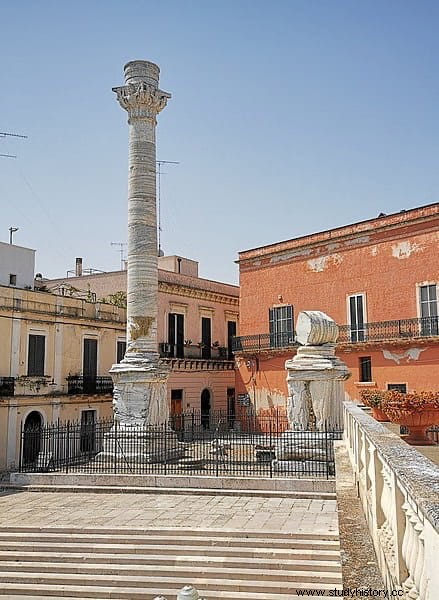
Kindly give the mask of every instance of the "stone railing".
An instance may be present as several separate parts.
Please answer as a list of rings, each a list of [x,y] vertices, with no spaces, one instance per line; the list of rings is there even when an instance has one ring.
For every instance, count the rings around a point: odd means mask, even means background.
[[[345,402],[344,410],[345,422],[345,439],[352,464],[360,498],[373,542],[382,575],[389,593],[410,600],[432,600],[438,597],[439,583],[439,570],[437,564],[439,553],[439,468],[421,454],[368,415],[353,402]]]

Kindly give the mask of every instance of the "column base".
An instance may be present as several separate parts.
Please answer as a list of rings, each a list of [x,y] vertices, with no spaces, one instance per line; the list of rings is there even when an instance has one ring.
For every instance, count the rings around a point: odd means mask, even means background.
[[[166,426],[160,427],[148,427],[142,428],[135,426],[120,426],[116,425],[109,433],[105,434],[103,449],[95,459],[96,463],[116,463],[129,465],[134,464],[162,463],[173,462],[185,456],[186,452],[185,444],[179,442],[175,432]]]

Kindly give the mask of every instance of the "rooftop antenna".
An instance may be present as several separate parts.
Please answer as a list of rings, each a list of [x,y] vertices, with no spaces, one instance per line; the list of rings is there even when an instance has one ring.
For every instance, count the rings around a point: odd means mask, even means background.
[[[124,242],[111,242],[111,246],[119,246],[120,258],[121,269],[119,270],[124,270],[124,246],[126,246],[128,244]]]
[[[157,160],[156,164],[158,168],[157,171],[157,203],[158,225],[158,256],[162,256],[165,254],[161,248],[161,230],[162,232],[161,223],[161,175],[165,173],[161,169],[162,165],[167,164],[172,164],[174,165],[181,164],[177,161],[173,161]]]
[[[28,136],[18,134],[14,133],[4,132],[0,132],[0,138],[11,137],[26,139],[27,139]],[[16,159],[17,157],[16,155],[6,154],[0,154],[0,157],[3,157]]]
[[[9,237],[9,242],[12,246],[13,242],[13,234],[19,230],[19,228],[17,227],[12,227],[12,225],[9,229],[10,234]]]

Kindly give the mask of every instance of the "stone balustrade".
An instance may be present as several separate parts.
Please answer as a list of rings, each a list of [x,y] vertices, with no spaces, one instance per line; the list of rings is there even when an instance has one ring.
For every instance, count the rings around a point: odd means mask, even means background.
[[[407,600],[432,600],[438,597],[439,583],[439,570],[436,565],[439,554],[439,468],[421,454],[368,415],[353,402],[344,402],[345,439],[364,512],[375,549],[380,569],[389,593]]]

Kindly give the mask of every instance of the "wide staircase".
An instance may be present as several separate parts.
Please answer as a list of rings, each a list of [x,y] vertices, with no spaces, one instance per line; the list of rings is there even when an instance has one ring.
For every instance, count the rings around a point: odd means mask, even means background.
[[[52,598],[75,599],[102,598],[151,600],[161,595],[173,600],[184,585],[192,584],[206,600],[285,600],[308,595],[306,590],[313,590],[315,596],[329,596],[329,590],[342,589],[339,543],[337,534],[267,533],[176,528],[168,528],[141,530],[115,529],[0,527],[0,597],[30,599]]]

